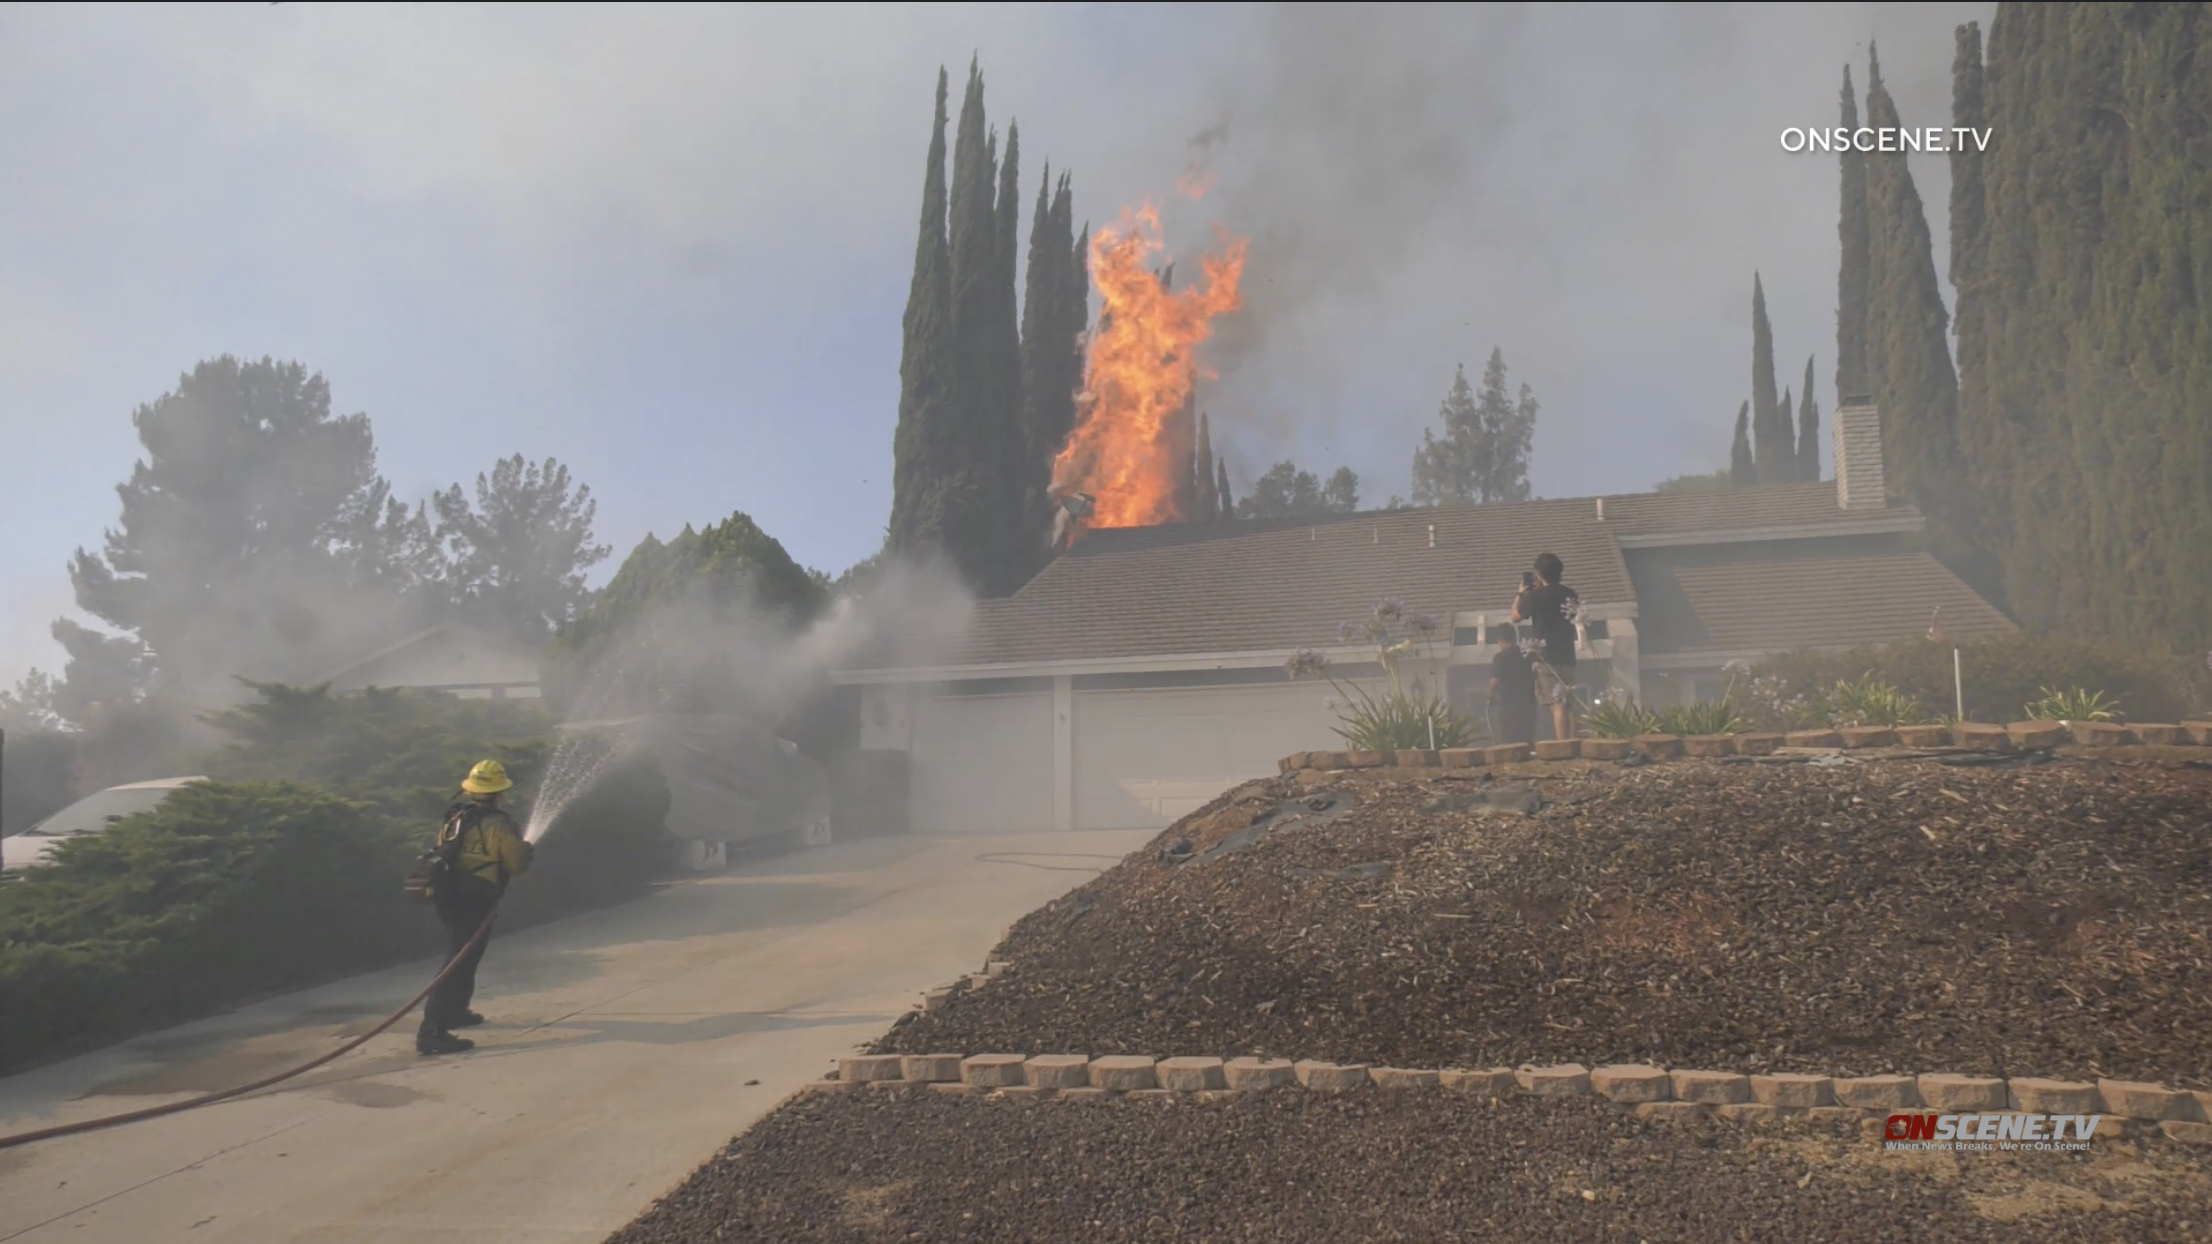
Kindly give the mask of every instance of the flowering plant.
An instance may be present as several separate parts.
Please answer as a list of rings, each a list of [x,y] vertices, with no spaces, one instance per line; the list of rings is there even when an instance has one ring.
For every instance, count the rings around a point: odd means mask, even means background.
[[[1366,619],[1341,625],[1337,633],[1341,644],[1363,640],[1374,645],[1378,663],[1384,671],[1387,688],[1380,696],[1330,674],[1326,655],[1309,647],[1298,650],[1286,661],[1286,671],[1292,679],[1327,678],[1344,699],[1336,733],[1356,749],[1373,751],[1459,747],[1480,737],[1472,724],[1418,679],[1408,688],[1403,663],[1409,656],[1426,655],[1442,626],[1439,620],[1392,597],[1379,602]]]

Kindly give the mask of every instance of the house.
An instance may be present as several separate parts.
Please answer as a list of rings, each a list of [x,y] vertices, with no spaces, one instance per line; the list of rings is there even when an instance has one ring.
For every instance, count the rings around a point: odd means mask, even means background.
[[[1326,652],[1339,678],[1379,677],[1373,648],[1339,642],[1336,631],[1389,596],[1451,624],[1410,672],[1469,708],[1477,705],[1492,651],[1483,634],[1506,619],[1522,573],[1541,550],[1558,554],[1588,609],[1587,646],[1576,671],[1585,692],[1625,692],[1649,704],[1717,697],[1731,662],[1799,648],[1846,648],[1925,634],[1938,608],[1945,634],[1963,638],[2012,631],[2013,623],[1926,552],[1923,516],[1883,492],[1876,411],[1857,405],[1837,413],[1837,480],[1680,495],[1643,494],[1403,510],[1303,519],[1091,531],[1012,597],[980,602],[956,653],[928,668],[855,667],[835,672],[835,681],[860,688],[862,749],[906,754],[908,826],[913,832],[1163,827],[1240,781],[1272,772],[1279,756],[1336,742],[1328,683],[1290,680],[1284,663],[1303,647]]]
[[[541,697],[539,667],[542,648],[490,631],[460,623],[444,623],[424,630],[330,672],[319,679],[341,693],[369,688],[412,688],[445,691],[465,698],[532,699]]]

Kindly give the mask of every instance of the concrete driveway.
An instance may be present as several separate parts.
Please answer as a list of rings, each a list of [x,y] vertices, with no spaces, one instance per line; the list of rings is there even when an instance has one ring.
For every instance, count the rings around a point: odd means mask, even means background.
[[[601,1241],[740,1131],[915,1003],[920,991],[977,969],[1013,920],[1092,877],[1152,837],[1152,830],[886,839],[840,844],[670,886],[635,903],[495,939],[480,974],[478,1050],[463,1056],[425,1060],[412,1053],[412,1019],[331,1066],[261,1094],[141,1124],[0,1152],[0,1242],[96,1244],[456,1241],[579,1244]],[[297,1063],[371,1027],[425,984],[438,965],[427,962],[335,983],[0,1081],[0,1134],[112,1113],[237,1084]]]

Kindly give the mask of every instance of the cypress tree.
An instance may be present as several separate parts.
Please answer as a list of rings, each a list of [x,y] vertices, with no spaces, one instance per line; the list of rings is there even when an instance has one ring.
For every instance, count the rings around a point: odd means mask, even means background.
[[[1740,409],[1735,425],[1729,474],[1729,485],[1736,487],[1748,486],[1757,482],[1755,463],[1750,435],[1751,402],[1746,401]]]
[[[1010,529],[1020,526],[1011,502],[1016,498],[1006,460],[1012,421],[1005,414],[1007,355],[1002,329],[1004,302],[1000,285],[1011,282],[1003,261],[1004,244],[996,204],[997,163],[996,136],[986,125],[983,76],[973,63],[955,137],[949,204],[949,234],[952,282],[954,444],[960,455],[947,496],[946,545],[954,565],[973,590],[986,596],[1005,591],[1006,569],[1003,553]]]
[[[1781,435],[1786,438],[1783,443],[1786,448],[1777,454],[1773,483],[1795,482],[1799,477],[1800,466],[1797,456],[1793,395],[1789,388],[1785,387],[1778,406],[1776,423]]]
[[[1225,521],[1234,517],[1235,508],[1225,459],[1216,458],[1216,491],[1219,509],[1218,514],[1219,518]]]
[[[922,557],[946,550],[947,490],[953,483],[956,408],[952,367],[952,296],[946,176],[947,75],[941,67],[936,96],[935,115],[927,159],[916,256],[903,323],[899,416],[894,438],[894,495],[886,542],[893,552]]]
[[[1965,394],[1986,388],[1987,339],[1985,290],[1988,261],[1986,161],[1973,139],[1955,140],[1948,158],[1952,179],[1950,209],[1951,246],[1949,276],[1955,292],[1958,381],[1962,396],[1958,417],[1960,444],[1973,447],[1964,462],[1978,501],[1975,543],[2002,561],[2002,551],[2010,542],[2012,475],[2004,466],[2012,454],[2002,445],[2011,437],[2007,420],[1990,420]],[[1978,23],[1956,27],[1953,72],[1953,126],[1986,131],[1985,79]]]
[[[1051,179],[1049,161],[1041,178],[1031,228],[1021,315],[1021,335],[1023,524],[1027,540],[1023,550],[1032,569],[1044,559],[1043,542],[1050,532],[1049,489],[1051,462],[1063,433],[1056,405],[1072,402],[1072,393],[1054,394],[1055,382],[1062,368],[1062,351],[1058,340],[1065,248],[1056,238],[1056,222],[1050,197]]]
[[[1017,291],[1020,202],[1018,126],[1009,119],[994,214],[996,229],[991,312],[986,331],[993,358],[988,374],[992,383],[988,407],[990,438],[982,447],[997,467],[988,483],[991,498],[989,524],[994,537],[993,569],[988,589],[995,594],[1009,594],[1025,582],[1034,568],[1027,531],[1027,495],[1030,477],[1023,404],[1023,383]]]
[[[1205,412],[1200,412],[1198,419],[1197,444],[1194,467],[1196,506],[1194,516],[1196,521],[1209,522],[1218,518],[1220,508],[1216,482],[1215,462],[1211,444],[1209,421]]]
[[[1941,300],[1926,217],[1903,152],[1875,153],[1867,161],[1869,262],[1868,367],[1872,390],[1880,408],[1885,482],[1928,516],[1931,547],[1956,572],[1991,596],[1998,590],[1972,546],[1972,493],[1963,469],[1956,427],[1957,385],[1947,341],[1948,315]],[[1880,76],[1878,60],[1870,43],[1868,124],[1876,129],[1901,127],[1899,116]]]
[[[1776,483],[1794,477],[1795,467],[1790,427],[1781,418],[1777,400],[1772,334],[1760,277],[1755,273],[1752,307],[1753,345],[1752,380],[1752,434],[1758,483]]]
[[[1839,407],[1855,396],[1869,392],[1866,356],[1868,346],[1869,250],[1866,156],[1847,145],[1839,156],[1840,168],[1838,331],[1835,377]],[[1858,128],[1858,115],[1849,68],[1845,67],[1841,94],[1841,124],[1847,133]]]
[[[1798,478],[1804,482],[1818,482],[1821,478],[1819,447],[1819,414],[1814,385],[1814,359],[1809,355],[1803,385],[1806,392],[1799,409],[1797,442]]]

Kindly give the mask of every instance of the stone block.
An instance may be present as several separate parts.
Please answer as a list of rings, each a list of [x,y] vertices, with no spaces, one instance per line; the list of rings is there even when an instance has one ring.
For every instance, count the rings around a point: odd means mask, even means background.
[[[2212,1121],[2212,1092],[2197,1090],[2192,1090],[2189,1095],[2197,1104],[2197,1111],[2193,1116],[2189,1116],[2191,1121]]]
[[[1435,1070],[1386,1068],[1373,1068],[1368,1074],[1379,1089],[1422,1089],[1439,1087],[1441,1074]]]
[[[1923,1074],[1917,1078],[1918,1093],[1929,1108],[1951,1113],[1975,1113],[2004,1111],[2008,1104],[2007,1084],[2004,1079],[1946,1074]]]
[[[1735,751],[1735,740],[1732,735],[1718,735],[1684,736],[1681,745],[1686,755],[1698,758],[1715,758],[1733,755]]]
[[[901,1079],[888,1079],[863,1082],[855,1085],[871,1091],[881,1091],[903,1093],[917,1092],[926,1086]]]
[[[1588,1069],[1581,1063],[1549,1066],[1524,1066],[1516,1070],[1516,1080],[1521,1089],[1533,1096],[1565,1096],[1588,1095],[1592,1090],[1592,1082]]]
[[[1511,1069],[1472,1070],[1448,1069],[1439,1072],[1439,1083],[1445,1090],[1503,1098],[1512,1095],[1518,1087],[1515,1073]]]
[[[1786,745],[1793,748],[1842,748],[1843,742],[1841,734],[1835,730],[1814,729],[1788,732],[1785,736]]]
[[[1199,1103],[1209,1103],[1229,1100],[1234,1098],[1238,1095],[1235,1090],[1223,1089],[1211,1089],[1197,1091],[1192,1097]]]
[[[1162,1088],[1182,1092],[1227,1089],[1223,1060],[1218,1058],[1204,1057],[1176,1057],[1163,1060],[1156,1065],[1155,1073]]]
[[[966,1057],[961,1063],[962,1083],[979,1088],[996,1088],[1023,1084],[1025,1056],[1018,1054],[983,1054]]]
[[[1656,760],[1675,759],[1683,754],[1683,742],[1681,736],[1669,734],[1649,734],[1637,736],[1633,741],[1635,751],[1646,758]]]
[[[1121,1095],[1131,1099],[1161,1102],[1173,1104],[1179,1101],[1182,1095],[1172,1090],[1157,1088],[1131,1090]]]
[[[1145,1056],[1111,1055],[1094,1058],[1089,1065],[1088,1072],[1090,1086],[1116,1091],[1129,1092],[1158,1088],[1155,1059]]]
[[[896,1081],[904,1078],[901,1055],[846,1056],[839,1060],[838,1079],[849,1084],[888,1080]]]
[[[1024,1063],[1024,1083],[1029,1086],[1059,1089],[1089,1087],[1089,1057],[1082,1055],[1057,1054],[1032,1056]]]
[[[2195,1117],[2195,1103],[2189,1094],[2152,1083],[2099,1079],[2097,1086],[2103,1105],[2103,1111],[2120,1117],[2152,1121],[2173,1119],[2190,1120]]]
[[[1678,1070],[1670,1073],[1674,1098],[1679,1101],[1716,1105],[1746,1103],[1752,1099],[1749,1078],[1741,1074],[1699,1070]]]
[[[1751,756],[1771,754],[1783,745],[1786,736],[1778,733],[1748,733],[1735,736],[1735,746],[1737,754]]]
[[[949,986],[942,986],[925,991],[923,998],[923,1009],[927,1014],[941,1010],[949,1000],[953,989]]]
[[[1309,754],[1310,768],[1325,770],[1343,770],[1351,768],[1350,752],[1317,752]]]
[[[1623,1103],[1640,1103],[1666,1101],[1672,1096],[1671,1080],[1667,1072],[1657,1067],[1646,1065],[1609,1065],[1592,1069],[1589,1080],[1597,1094],[1611,1101]]]
[[[1090,1087],[1059,1090],[1055,1095],[1055,1100],[1074,1101],[1088,1101],[1107,1100],[1112,1096],[1107,1090]]]
[[[1751,1086],[1754,1101],[1773,1106],[1802,1109],[1834,1105],[1833,1082],[1830,1077],[1805,1074],[1752,1075]]]
[[[1982,723],[1959,723],[1952,731],[1957,746],[1986,751],[2004,752],[2014,750],[2014,745],[2010,731],[2006,726]]]
[[[1438,751],[1426,750],[1400,750],[1392,753],[1394,765],[1404,768],[1430,768],[1441,767]]]
[[[1231,1059],[1224,1064],[1224,1075],[1229,1089],[1241,1091],[1259,1090],[1286,1086],[1296,1083],[1295,1069],[1289,1060],[1245,1056]]]
[[[2083,747],[2103,747],[2124,745],[2134,741],[2127,727],[2112,722],[2071,722],[2071,733],[2074,742]]]
[[[1586,738],[1579,740],[1578,753],[1582,759],[1605,761],[1618,761],[1634,754],[1634,743],[1625,739],[1608,739]]]
[[[2188,735],[2180,725],[2165,723],[2131,723],[2128,728],[2137,741],[2143,744],[2164,746],[2179,745],[2188,745],[2191,741]]]
[[[1359,769],[1382,767],[1386,762],[1387,754],[1379,751],[1351,751],[1346,754],[1348,768]]]
[[[1025,1100],[1037,1100],[1054,1096],[1058,1090],[1054,1087],[1023,1084],[1003,1087],[992,1091],[991,1096],[1010,1099]]]
[[[2046,750],[2058,747],[2070,741],[2070,734],[2064,723],[2053,721],[2027,721],[2008,724],[2007,729],[2015,748],[2023,750]]]
[[[1723,1103],[1715,1107],[1715,1114],[1722,1119],[1730,1122],[1754,1124],[1772,1124],[1798,1112],[1763,1103],[1750,1102]]]
[[[2186,721],[2180,724],[2182,730],[2190,742],[2196,745],[2212,745],[2212,721]]]
[[[1521,743],[1511,743],[1491,746],[1482,749],[1486,765],[1494,766],[1516,763],[1528,760],[1531,754],[1531,746]]]
[[[1302,1059],[1294,1065],[1297,1082],[1310,1091],[1325,1092],[1343,1092],[1365,1087],[1370,1083],[1367,1066],[1361,1065],[1343,1065]]]
[[[929,1092],[960,1096],[973,1095],[983,1091],[966,1084],[954,1082],[931,1082],[926,1085]]]
[[[2159,1129],[2167,1138],[2181,1143],[2193,1145],[2212,1145],[2212,1124],[2177,1120],[2169,1120],[2159,1123]]]
[[[1878,1110],[1898,1110],[1922,1106],[1915,1076],[1883,1075],[1866,1077],[1834,1079],[1831,1089],[1836,1100],[1844,1106]]]
[[[1307,768],[1312,752],[1296,752],[1285,757],[1279,761],[1279,772],[1286,775]]]
[[[1711,1104],[1682,1101],[1658,1101],[1639,1104],[1634,1108],[1638,1118],[1663,1122],[1677,1122],[1700,1121],[1711,1118],[1714,1108]]]
[[[1885,726],[1846,727],[1836,732],[1841,738],[1843,747],[1850,749],[1889,747],[1897,744],[1898,738],[1893,728]]]
[[[1895,728],[1898,743],[1904,746],[1920,748],[1949,746],[1952,741],[1951,729],[1941,725],[1903,725]]]
[[[2097,1084],[2028,1077],[2013,1077],[2008,1082],[2008,1107],[2013,1110],[2035,1113],[2056,1114],[2093,1114],[2102,1112],[2103,1104]]]
[[[1535,759],[1539,761],[1559,761],[1576,759],[1578,754],[1578,740],[1570,739],[1546,739],[1537,741],[1534,745]]]
[[[1458,769],[1480,767],[1484,764],[1484,749],[1476,748],[1442,749],[1439,754],[1440,767],[1448,769]]]

